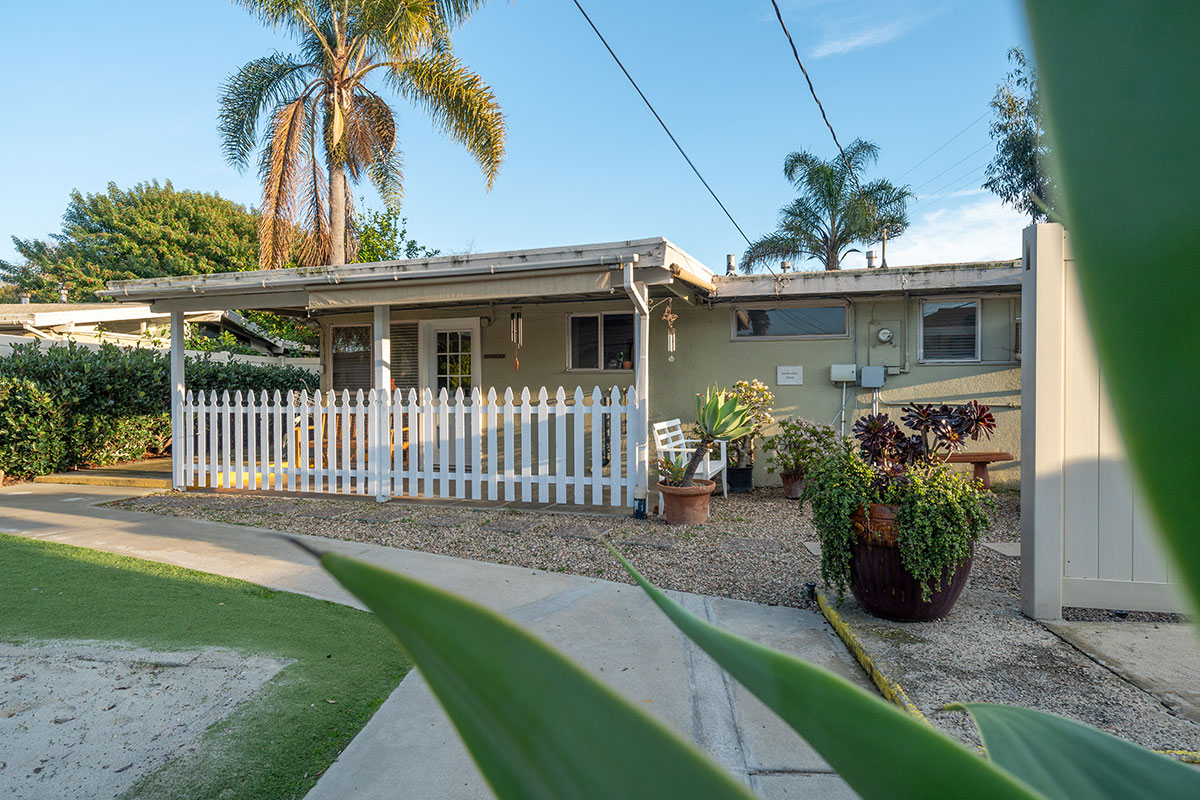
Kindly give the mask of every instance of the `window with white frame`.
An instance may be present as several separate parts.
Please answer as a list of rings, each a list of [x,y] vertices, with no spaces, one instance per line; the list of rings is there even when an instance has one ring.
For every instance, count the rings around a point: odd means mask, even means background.
[[[955,362],[980,360],[980,301],[974,300],[925,300],[921,302],[920,329],[920,359],[924,362]]]
[[[734,340],[757,339],[787,339],[840,338],[848,336],[847,307],[843,302],[797,306],[759,307],[740,307],[733,310],[733,336]]]
[[[568,314],[568,370],[627,370],[632,368],[634,336],[634,317],[632,313],[615,312],[591,314]]]

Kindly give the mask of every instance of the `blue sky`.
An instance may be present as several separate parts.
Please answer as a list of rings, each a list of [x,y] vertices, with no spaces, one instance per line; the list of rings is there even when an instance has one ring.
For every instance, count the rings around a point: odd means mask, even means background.
[[[433,131],[424,114],[397,101],[406,167],[405,214],[417,239],[444,252],[483,251],[665,235],[716,270],[746,245],[690,171],[569,0],[492,2],[455,35],[456,53],[493,86],[508,118],[508,157],[491,193],[467,153]],[[218,87],[227,74],[249,59],[293,44],[226,0],[24,3],[7,12],[9,36],[0,54],[3,74],[24,76],[0,87],[6,122],[0,129],[8,191],[0,192],[0,259],[15,257],[9,236],[42,237],[57,230],[71,189],[93,192],[156,178],[256,205],[261,191],[252,170],[243,176],[223,162],[215,127]],[[1023,219],[977,188],[992,150],[983,114],[1007,67],[1006,50],[1028,41],[1024,21],[1015,1],[787,0],[783,12],[841,142],[863,136],[881,145],[881,161],[868,175],[909,183],[920,195],[909,232],[888,246],[890,265],[1018,256]],[[777,211],[793,195],[780,170],[786,152],[804,148],[829,158],[836,152],[767,2],[588,0],[583,5],[750,238],[773,229]],[[360,208],[377,202],[364,187],[358,195]],[[964,128],[964,133],[920,165],[920,161]]]

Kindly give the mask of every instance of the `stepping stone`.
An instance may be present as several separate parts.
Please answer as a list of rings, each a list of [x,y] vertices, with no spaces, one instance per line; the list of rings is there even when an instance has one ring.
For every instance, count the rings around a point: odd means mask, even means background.
[[[983,546],[1003,556],[1010,558],[1020,558],[1021,542],[982,542]]]
[[[545,531],[546,535],[567,538],[576,538],[590,540],[594,540],[598,538],[601,532],[589,525],[565,525],[560,527],[555,527]]]
[[[527,532],[541,521],[527,517],[515,516],[505,516],[487,523],[483,526],[485,530],[504,533],[514,534]]]
[[[821,546],[819,541],[805,541],[803,544],[804,548],[811,554],[816,557],[820,558],[821,554]]]

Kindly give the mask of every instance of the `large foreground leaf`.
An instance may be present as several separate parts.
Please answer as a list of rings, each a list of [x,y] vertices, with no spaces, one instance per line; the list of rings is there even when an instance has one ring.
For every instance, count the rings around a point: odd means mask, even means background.
[[[953,740],[875,696],[814,665],[730,634],[692,615],[646,581],[624,558],[617,554],[624,566],[669,618],[702,649],[793,728],[864,798],[931,800],[939,798],[1037,798],[1035,792]]]
[[[1059,181],[1087,311],[1121,432],[1179,577],[1189,590],[1194,610],[1200,608],[1200,537],[1195,534],[1195,488],[1199,479],[1196,456],[1200,449],[1200,425],[1195,424],[1197,380],[1195,369],[1194,321],[1200,296],[1200,149],[1197,142],[1197,101],[1200,96],[1200,3],[1133,3],[1114,0],[1027,0],[1048,127],[1053,135]],[[1170,425],[1170,442],[1164,441],[1164,425]]]
[[[1053,714],[1015,706],[970,703],[959,706],[971,713],[980,731],[990,760],[1017,775],[1048,797],[1069,800],[1088,798],[1120,800],[1142,797],[1164,800],[1200,798],[1200,770],[1172,760],[1109,734]]]
[[[646,798],[753,798],[749,791],[690,744],[537,639],[496,614],[476,604],[410,578],[338,554],[326,553],[319,555],[325,568],[375,613],[398,638],[445,709],[497,796],[518,800]],[[396,797],[404,797],[404,787],[397,786]]]

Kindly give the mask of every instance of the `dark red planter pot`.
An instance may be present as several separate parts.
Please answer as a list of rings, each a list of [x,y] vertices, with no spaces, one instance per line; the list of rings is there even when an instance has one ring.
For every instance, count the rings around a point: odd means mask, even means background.
[[[929,621],[942,618],[950,613],[965,585],[973,560],[973,544],[969,556],[950,574],[949,568],[943,575],[943,590],[932,590],[929,601],[922,601],[920,584],[903,565],[896,540],[895,507],[871,503],[869,512],[860,507],[851,517],[857,540],[852,545],[850,569],[850,588],[855,598],[870,614],[895,621]]]

